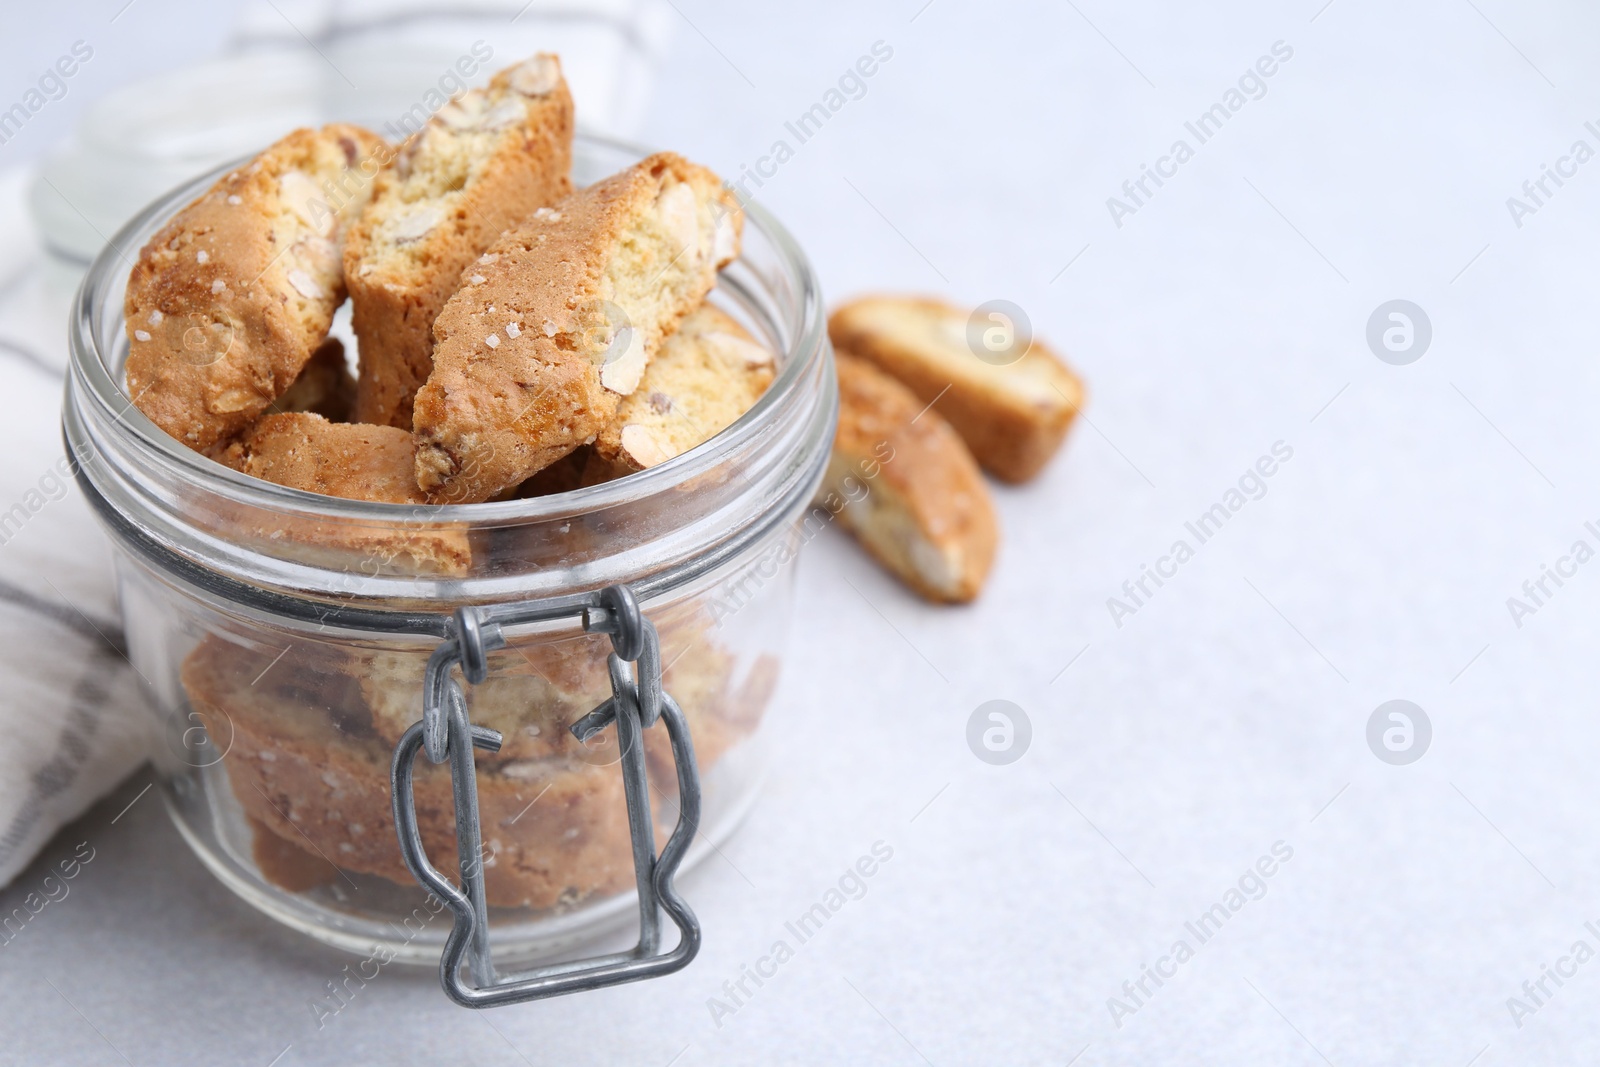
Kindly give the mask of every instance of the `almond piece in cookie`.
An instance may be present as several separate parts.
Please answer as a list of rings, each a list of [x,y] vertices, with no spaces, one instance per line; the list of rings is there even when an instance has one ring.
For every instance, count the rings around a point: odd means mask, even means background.
[[[430,503],[414,481],[415,460],[412,436],[399,428],[351,423],[332,423],[312,413],[282,413],[263,418],[250,433],[221,452],[220,462],[245,474],[280,485],[328,496],[383,503],[417,505]],[[470,550],[466,532],[444,525],[394,531],[329,520],[292,520],[282,532],[282,537],[299,543],[363,555],[362,566],[429,574],[460,574],[470,565]]]
[[[331,125],[318,130],[298,129],[228,176],[179,213],[148,242],[130,276],[124,302],[129,348],[127,384],[133,403],[167,433],[203,453],[244,433],[272,402],[288,390],[328,332],[334,311],[345,297],[340,247],[347,224],[362,210],[387,147],[381,139],[353,125]]]
[[[867,359],[911,389],[925,403],[931,402],[964,439],[979,463],[1004,482],[1021,483],[1033,478],[1057,450],[1086,397],[1082,381],[1036,337],[1022,355],[1012,361],[1002,348],[1012,340],[1011,325],[998,320],[977,326],[979,347],[990,333],[1003,350],[989,360],[979,357],[969,339],[969,313],[938,300],[894,297],[866,297],[839,307],[829,319],[829,336],[837,351]]]
[[[652,467],[696,447],[729,426],[753,406],[773,380],[775,360],[771,351],[758,343],[736,320],[707,302],[686,316],[646,369],[637,389],[619,402],[615,418],[598,435],[585,481],[591,484]]]
[[[965,445],[950,425],[903,386],[865,361],[839,354],[840,419],[829,467],[818,499],[883,565],[923,596],[932,601],[965,602],[977,597],[992,563],[998,539],[996,514],[979,470]]]
[[[355,380],[349,370],[342,342],[335,338],[329,338],[318,348],[289,389],[265,409],[266,415],[288,412],[311,412],[334,422],[348,422],[355,393]]]
[[[711,171],[664,152],[568,197],[508,233],[462,273],[461,287],[436,318],[432,376],[416,397],[414,408],[418,483],[436,499],[459,504],[490,499],[594,438],[614,418],[619,400],[633,392],[664,339],[713,286],[717,270],[738,254],[743,219],[736,199]]]
[[[461,272],[510,227],[569,193],[574,114],[572,100],[556,56],[540,54],[497,74],[487,88],[471,91],[444,105],[377,178],[372,200],[350,231],[343,257],[353,308],[353,326],[360,343],[360,368],[355,420],[412,429],[412,398],[431,373],[434,318],[460,284]]]

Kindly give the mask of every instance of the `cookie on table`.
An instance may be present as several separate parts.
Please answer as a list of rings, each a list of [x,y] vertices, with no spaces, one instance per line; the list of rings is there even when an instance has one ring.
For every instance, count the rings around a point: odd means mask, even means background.
[[[420,505],[430,502],[414,482],[414,449],[411,435],[397,428],[353,423],[334,423],[312,412],[272,414],[259,421],[250,433],[218,454],[219,461],[240,472],[276,484],[328,496],[382,503]],[[471,555],[466,531],[444,526],[385,531],[369,526],[342,524],[331,518],[324,520],[294,520],[281,533],[289,541],[364,554],[366,566],[401,566],[427,574],[459,574],[469,567]]]
[[[242,434],[271,403],[287,391],[326,336],[335,310],[345,297],[340,251],[344,233],[370,197],[373,178],[389,149],[383,140],[357,126],[339,124],[292,132],[245,165],[223,177],[150,239],[131,272],[124,301],[128,340],[127,385],[134,404],[168,434],[197,451],[208,452]]]
[[[686,316],[647,367],[636,391],[620,400],[614,419],[597,435],[584,481],[591,484],[650,468],[696,447],[731,425],[755,404],[773,380],[775,360],[771,351],[760,344],[735,319],[708,302]]]
[[[433,320],[460,283],[461,272],[508,228],[569,193],[574,109],[557,57],[541,53],[496,74],[487,88],[467,92],[440,109],[376,179],[372,199],[353,226],[343,253],[361,359],[355,421],[412,429],[412,399],[432,370]]]
[[[355,395],[355,380],[349,369],[343,345],[337,338],[328,338],[314,353],[290,388],[268,406],[263,414],[270,415],[288,412],[310,412],[321,416],[332,422],[348,422]]]
[[[489,500],[592,439],[612,421],[620,401],[636,389],[648,364],[683,316],[699,304],[715,283],[717,270],[738,254],[743,218],[736,199],[711,171],[664,152],[569,196],[504,236],[463,273],[462,287],[447,303],[434,323],[433,371],[414,403],[418,483],[435,498],[460,503]]]
[[[969,342],[969,312],[937,300],[873,295],[840,306],[829,319],[829,335],[836,351],[866,359],[904,384],[925,403],[931,403],[963,438],[979,463],[1002,481],[1021,484],[1035,476],[1058,448],[1086,398],[1082,382],[1043,342],[1035,338],[1019,359],[998,363],[1010,357],[1002,352],[992,362],[979,358]],[[984,330],[995,329],[999,342],[1010,343],[1010,327],[998,321],[977,331],[981,340]]]
[[[991,567],[998,541],[998,525],[993,504],[974,458],[951,426],[904,386],[865,361],[839,353],[837,367],[840,396],[840,416],[833,452],[818,500],[878,561],[929,601],[966,602],[977,597]]]

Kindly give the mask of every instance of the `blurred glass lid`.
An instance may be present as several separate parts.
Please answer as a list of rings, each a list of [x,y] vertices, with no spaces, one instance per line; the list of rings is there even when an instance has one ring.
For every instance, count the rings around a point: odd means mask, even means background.
[[[390,0],[279,1],[247,4],[227,55],[126,86],[99,99],[88,109],[71,138],[44,155],[30,194],[30,211],[43,243],[56,258],[86,265],[128,218],[168,189],[204,171],[260,149],[296,127],[338,120],[358,122],[395,141],[457,91],[486,82],[493,72],[539,50],[558,53],[573,93],[581,128],[623,138],[636,131],[673,27],[671,6],[662,0],[478,0],[466,6]]]

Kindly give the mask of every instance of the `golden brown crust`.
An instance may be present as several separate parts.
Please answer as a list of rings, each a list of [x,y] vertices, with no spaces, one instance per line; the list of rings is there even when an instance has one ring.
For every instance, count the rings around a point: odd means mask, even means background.
[[[464,272],[463,283],[435,320],[434,370],[414,403],[418,482],[436,498],[461,503],[490,499],[592,439],[613,418],[619,398],[633,392],[646,365],[680,320],[714,285],[716,270],[737,255],[742,219],[736,200],[710,171],[665,152],[566,198],[506,235]]]
[[[372,200],[352,229],[343,255],[360,345],[360,376],[355,420],[412,429],[412,399],[432,371],[433,321],[460,283],[461,273],[508,228],[569,193],[574,106],[556,56],[539,54],[498,73],[486,89],[471,91],[443,107],[401,151],[392,166],[378,175]]]
[[[976,598],[991,567],[998,540],[998,522],[981,473],[960,437],[945,421],[904,387],[865,361],[841,354],[836,357],[840,392],[840,421],[821,499],[872,555],[924,597],[933,601],[966,602]]]
[[[257,478],[298,489],[348,499],[407,504],[422,504],[428,501],[413,480],[414,454],[411,435],[393,427],[334,422],[310,412],[287,412],[263,417],[246,437],[229,447],[220,457],[226,465]]]
[[[428,500],[414,482],[414,448],[411,435],[398,428],[351,423],[333,423],[314,413],[281,413],[261,419],[246,437],[229,446],[217,458],[227,466],[262,480],[323,495],[383,503],[421,505]],[[359,525],[296,519],[285,522],[281,531],[283,537],[336,551],[343,550],[361,557],[362,568],[386,569],[398,562],[424,573],[461,574],[470,568],[471,556],[467,532],[449,527],[410,529],[400,532]]]
[[[760,345],[735,319],[708,302],[688,314],[648,366],[636,390],[619,401],[616,414],[595,440],[593,469],[606,473],[602,480],[649,468],[692,449],[728,427],[753,406],[773,380],[774,359],[770,350]]]
[[[907,386],[923,403],[932,403],[964,440],[979,463],[1001,480],[1017,484],[1033,478],[1057,450],[1086,398],[1082,381],[1037,337],[1017,361],[998,367],[975,356],[966,339],[969,313],[939,300],[883,296],[856,299],[838,308],[829,319],[829,335],[837,351],[866,359]]]
[[[318,130],[298,129],[214,185],[151,238],[130,275],[125,301],[126,330],[131,347],[126,372],[132,401],[163,430],[197,451],[209,451],[243,433],[271,402],[288,390],[326,335],[335,309],[344,297],[339,247],[348,222],[359,212],[371,190],[370,178],[388,148],[380,138],[355,126],[336,124]]]

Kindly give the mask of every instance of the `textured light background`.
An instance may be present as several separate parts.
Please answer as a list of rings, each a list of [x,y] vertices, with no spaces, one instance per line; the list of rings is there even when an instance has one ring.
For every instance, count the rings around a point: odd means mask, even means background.
[[[1590,962],[1519,1028],[1505,1002],[1600,920],[1595,645],[1600,562],[1591,563],[1517,629],[1505,601],[1599,520],[1594,295],[1600,275],[1600,159],[1589,163],[1518,229],[1505,202],[1600,120],[1593,9],[1492,0],[1182,4],[899,2],[752,6],[675,0],[682,22],[641,136],[736,175],[880,39],[894,56],[759,192],[814,256],[831,300],[870,288],[1013,300],[1088,379],[1092,403],[1061,456],[1033,486],[996,490],[1005,538],[992,584],[976,607],[940,611],[921,605],[831,532],[803,560],[794,648],[772,728],[781,736],[770,788],[742,831],[686,883],[707,930],[701,960],[670,980],[476,1015],[449,1006],[430,975],[389,970],[319,1032],[306,1005],[346,960],[292,937],[225,893],[187,852],[150,795],[110,825],[145,782],[142,775],[68,831],[0,900],[3,912],[81,840],[98,850],[70,893],[0,951],[0,1060],[21,1063],[588,1063],[1573,1064],[1600,1059],[1600,962]],[[52,7],[2,43],[0,100],[92,24],[102,63],[73,94],[214,49],[228,25],[212,8],[141,0],[110,27],[112,5]],[[736,1015],[715,1026],[708,1001],[879,839],[895,858]],[[1280,440],[1294,457],[1138,614],[1115,627],[1104,603]],[[1294,58],[1136,214],[1115,226],[1104,204],[1281,39]],[[1142,1009],[1115,1027],[1106,1003],[1281,840],[1294,856]],[[1416,701],[1432,719],[1432,747],[1410,767],[1380,763],[1364,740],[1371,711],[1394,697]],[[1395,297],[1417,302],[1433,322],[1432,347],[1409,367],[1380,363],[1363,336],[1369,314]],[[1026,710],[1034,740],[1019,763],[989,767],[966,748],[967,716],[997,697]],[[80,99],[71,95],[11,148],[19,160],[65,128]]]

